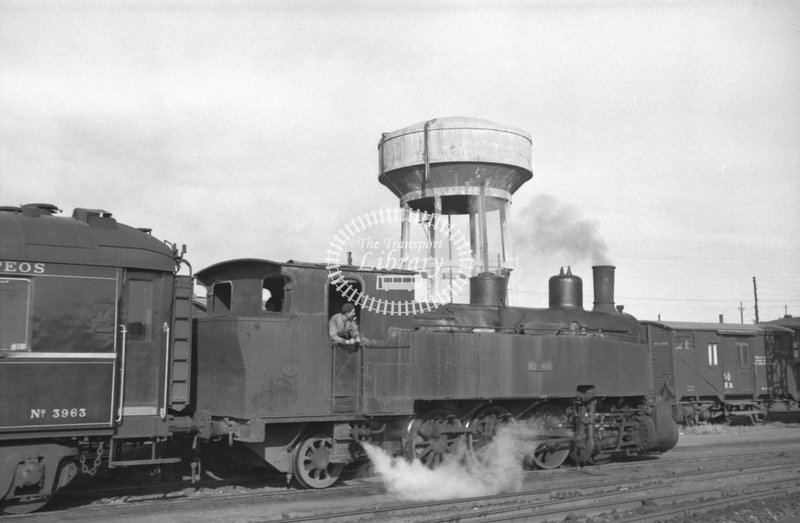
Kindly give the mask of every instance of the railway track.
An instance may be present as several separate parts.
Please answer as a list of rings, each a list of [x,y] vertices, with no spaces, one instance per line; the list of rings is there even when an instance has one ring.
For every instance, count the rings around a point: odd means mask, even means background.
[[[377,478],[354,478],[340,486],[323,491],[288,490],[281,482],[236,478],[222,483],[214,482],[197,488],[178,483],[157,485],[131,492],[130,485],[104,491],[90,490],[69,493],[69,506],[34,515],[3,518],[36,521],[102,521],[113,518],[135,521],[139,514],[165,513],[180,514],[190,520],[193,513],[206,517],[218,510],[220,519],[237,519],[241,507],[265,507],[253,521],[329,521],[381,520],[410,521],[466,521],[561,520],[571,515],[600,518],[605,514],[614,514],[618,521],[622,514],[634,521],[665,519],[692,510],[704,510],[797,490],[800,483],[800,449],[796,440],[782,439],[763,444],[724,445],[711,449],[697,447],[705,453],[719,450],[720,454],[701,455],[689,448],[654,459],[641,459],[583,468],[572,467],[548,471],[534,471],[525,475],[523,491],[506,494],[435,502],[407,502],[387,492]]]
[[[591,517],[593,521],[655,521],[691,512],[695,513],[752,500],[800,491],[800,454],[789,463],[727,468],[722,470],[689,472],[664,478],[642,478],[609,482],[604,478],[567,488],[538,488],[512,493],[435,502],[409,503],[394,507],[366,508],[293,517],[291,522],[379,520],[384,521],[423,521],[435,523],[481,521],[561,521],[567,518],[578,521]],[[733,488],[728,481],[733,478],[738,481]]]

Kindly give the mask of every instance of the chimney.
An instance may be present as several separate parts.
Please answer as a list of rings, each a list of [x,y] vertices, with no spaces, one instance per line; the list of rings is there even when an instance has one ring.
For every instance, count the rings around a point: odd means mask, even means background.
[[[592,267],[593,271],[594,301],[593,312],[599,312],[614,313],[616,312],[614,300],[614,278],[615,266],[607,265],[598,265]]]

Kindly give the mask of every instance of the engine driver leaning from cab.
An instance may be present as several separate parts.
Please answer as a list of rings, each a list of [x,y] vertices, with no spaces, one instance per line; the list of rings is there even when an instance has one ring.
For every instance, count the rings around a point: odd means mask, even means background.
[[[342,307],[340,312],[331,317],[329,321],[329,334],[331,339],[334,344],[347,345],[353,345],[360,344],[362,340],[355,318],[355,307],[350,303],[345,303]]]

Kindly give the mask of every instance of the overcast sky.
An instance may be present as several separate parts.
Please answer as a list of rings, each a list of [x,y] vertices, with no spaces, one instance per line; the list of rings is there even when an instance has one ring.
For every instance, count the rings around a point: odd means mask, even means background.
[[[349,220],[369,210],[397,206],[396,198],[378,181],[377,144],[381,134],[440,116],[476,117],[523,129],[533,137],[533,178],[515,194],[513,203],[516,261],[510,289],[513,305],[547,306],[547,278],[568,264],[584,279],[584,305],[591,308],[591,255],[551,240],[588,232],[616,269],[616,302],[641,319],[708,321],[753,321],[753,277],[757,277],[760,320],[800,314],[800,1],[439,2],[435,1],[57,2],[0,0],[0,206],[47,201],[70,213],[74,207],[104,208],[129,225],[152,228],[156,237],[187,245],[194,270],[234,256],[323,262],[330,237]]]

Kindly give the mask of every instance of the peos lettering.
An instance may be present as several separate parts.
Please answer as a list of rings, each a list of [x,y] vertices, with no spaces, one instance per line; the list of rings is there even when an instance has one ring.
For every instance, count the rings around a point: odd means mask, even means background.
[[[0,261],[0,272],[26,274],[41,274],[45,273],[46,267],[45,263],[37,262],[37,263],[13,261]]]

